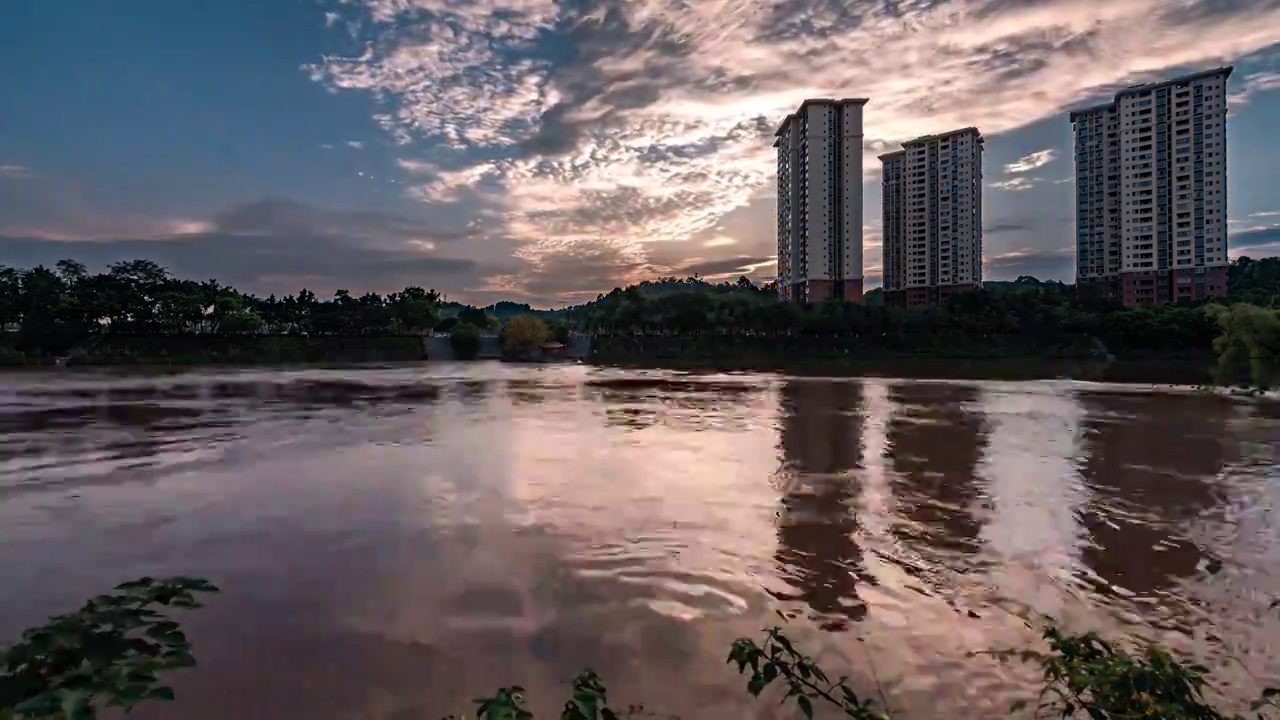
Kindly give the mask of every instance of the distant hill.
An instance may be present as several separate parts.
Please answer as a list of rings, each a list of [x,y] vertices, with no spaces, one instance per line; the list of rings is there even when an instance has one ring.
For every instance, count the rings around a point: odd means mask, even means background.
[[[566,313],[566,309],[536,309],[526,303],[516,303],[508,301],[502,301],[481,308],[485,313],[502,321],[521,315],[534,315],[545,318],[559,317]],[[454,301],[442,302],[439,309],[442,318],[455,317],[468,305]]]
[[[775,297],[772,289],[759,287],[744,278],[732,283],[727,282],[712,284],[698,277],[682,278],[666,277],[655,280],[646,280],[635,286],[640,292],[650,297],[660,297],[680,292],[701,291],[720,293],[740,294],[754,298]],[[502,301],[481,308],[487,314],[503,322],[513,317],[530,314],[547,319],[570,316],[583,311],[605,298],[607,294],[599,294],[596,299],[588,302],[556,309],[537,309],[526,303]],[[449,301],[440,304],[440,314],[442,318],[455,317],[468,305],[454,301]],[[622,288],[616,288],[608,294],[624,292]]]
[[[1045,287],[1063,286],[1060,281],[1043,281],[1031,276],[1020,276],[1014,281],[985,281],[981,284],[985,290],[997,294],[1017,292]],[[863,304],[874,305],[882,305],[884,301],[882,288],[876,288],[864,293]]]
[[[1264,306],[1280,305],[1280,258],[1270,257],[1255,260],[1242,256],[1231,263],[1228,282],[1229,296],[1233,301],[1245,301]],[[772,285],[761,286],[753,284],[744,277],[734,282],[710,283],[698,277],[683,278],[666,277],[651,281],[644,281],[633,287],[647,296],[658,297],[680,292],[697,291],[737,294],[756,300],[771,299],[775,297]],[[571,317],[588,309],[605,298],[607,294],[601,294],[593,301],[556,309],[537,309],[526,303],[503,301],[482,308],[485,313],[502,321],[521,315],[531,314],[547,319]],[[1063,288],[1065,283],[1053,280],[1044,281],[1032,276],[1021,276],[1011,281],[983,281],[983,289],[994,294],[1016,293],[1039,288]],[[440,304],[441,317],[456,317],[467,305],[451,301]],[[870,305],[884,304],[883,288],[876,288],[864,293],[863,303]],[[607,295],[624,292],[623,288],[616,288]]]

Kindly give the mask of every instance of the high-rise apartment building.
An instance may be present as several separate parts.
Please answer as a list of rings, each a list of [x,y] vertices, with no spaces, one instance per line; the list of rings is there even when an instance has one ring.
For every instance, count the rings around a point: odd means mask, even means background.
[[[784,298],[804,302],[838,299],[861,302],[863,290],[862,250],[863,152],[863,108],[866,98],[847,99],[812,99],[804,101],[798,110],[785,119],[776,132],[777,166],[777,233],[778,293]]]
[[[1076,235],[1077,287],[1096,289],[1130,306],[1225,295],[1227,270],[1226,85],[1233,68],[1226,67],[1120,90],[1112,102],[1070,113],[1075,139]]]
[[[886,304],[914,306],[939,303],[952,293],[979,288],[982,280],[982,163],[984,140],[977,128],[970,127],[946,133],[922,137],[904,143],[901,150],[882,155],[883,283]]]

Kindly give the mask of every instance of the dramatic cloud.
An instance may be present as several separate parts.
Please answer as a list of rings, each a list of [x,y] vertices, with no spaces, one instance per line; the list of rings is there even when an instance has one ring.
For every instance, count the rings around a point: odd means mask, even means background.
[[[777,261],[772,257],[756,257],[741,256],[722,260],[698,260],[681,268],[678,274],[686,277],[696,275],[715,280],[730,276],[750,275],[759,270],[773,267]]]
[[[1228,105],[1235,107],[1247,104],[1253,96],[1264,91],[1280,89],[1280,73],[1274,72],[1257,72],[1245,76],[1238,89],[1228,97]]]
[[[707,248],[722,247],[736,244],[738,241],[733,238],[723,236],[719,236],[703,242],[702,245]]]
[[[385,213],[329,211],[283,200],[264,200],[231,207],[205,222],[153,221],[137,228],[152,231],[122,236],[102,235],[91,238],[58,238],[58,231],[22,233],[20,229],[0,226],[0,257],[14,266],[50,265],[62,258],[74,258],[98,268],[122,260],[146,257],[168,266],[179,276],[197,278],[213,277],[246,290],[262,292],[293,292],[305,285],[322,294],[343,287],[355,292],[392,290],[409,284],[428,285],[456,292],[477,289],[483,282],[480,275],[504,269],[500,261],[484,268],[474,259],[436,251],[485,242],[469,231],[427,233],[419,221]]]
[[[332,9],[364,29],[365,51],[353,57],[327,57],[305,69],[328,89],[365,92],[381,105],[374,118],[397,143],[414,146],[424,158],[412,196],[430,202],[472,195],[482,201],[481,215],[500,224],[529,270],[495,282],[516,294],[554,284],[536,276],[571,264],[577,253],[590,251],[593,263],[617,263],[607,275],[617,281],[648,270],[655,246],[697,239],[727,214],[770,191],[773,172],[772,129],[807,96],[870,96],[866,111],[867,169],[875,169],[874,151],[910,137],[976,124],[989,137],[1059,113],[1129,82],[1151,79],[1174,68],[1229,61],[1280,41],[1280,5],[1259,1],[1075,0],[1011,3],[1002,0],[871,2],[775,0],[476,0],[343,0]],[[1043,150],[1009,166],[1016,174],[1045,164],[1053,155]],[[1009,180],[994,187],[1016,191],[1028,185]],[[700,245],[688,245],[685,257],[700,254]]]
[[[1029,172],[1045,165],[1054,160],[1056,152],[1052,149],[1046,149],[1027,154],[1016,161],[1004,166],[1005,173],[1010,174],[1016,174]]]
[[[1234,251],[1242,251],[1280,243],[1280,225],[1272,226],[1259,226],[1248,228],[1232,234],[1229,238],[1228,245]]]

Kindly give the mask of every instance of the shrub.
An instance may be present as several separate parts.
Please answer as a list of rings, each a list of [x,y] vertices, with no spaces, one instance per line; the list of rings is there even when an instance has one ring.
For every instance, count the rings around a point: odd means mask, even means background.
[[[196,665],[188,640],[178,625],[156,607],[200,608],[196,593],[218,592],[207,580],[179,577],[160,580],[144,578],[116,586],[115,593],[96,596],[74,613],[52,617],[45,626],[26,630],[19,643],[0,652],[0,719],[31,720],[53,718],[84,720],[95,717],[99,704],[127,710],[146,700],[171,700],[175,696],[171,688],[159,684],[159,673]]]
[[[517,355],[529,355],[537,351],[548,338],[548,329],[545,323],[538,317],[531,315],[521,315],[511,319],[503,326],[500,336],[503,353]]]
[[[24,631],[21,642],[0,652],[0,720],[92,720],[100,706],[128,709],[147,700],[173,700],[173,690],[159,684],[159,673],[195,666],[190,644],[178,625],[155,607],[198,608],[197,593],[218,592],[207,580],[180,577],[163,580],[144,578],[118,586],[113,594],[96,596],[75,613],[53,617],[45,626]],[[1073,636],[1050,626],[1043,634],[1048,650],[1011,650],[977,653],[1035,663],[1041,667],[1043,686],[1036,698],[1036,716],[1106,720],[1226,720],[1230,717],[1204,703],[1207,668],[1183,663],[1156,645],[1147,645],[1135,654],[1089,633]],[[746,637],[733,641],[727,660],[749,677],[746,690],[757,698],[772,686],[782,691],[782,702],[793,701],[804,716],[812,719],[817,703],[834,710],[837,715],[858,720],[887,720],[891,715],[886,697],[879,692],[878,702],[860,697],[843,675],[834,681],[808,656],[801,652],[779,627],[765,630],[761,645]],[[609,720],[646,714],[643,706],[631,705],[622,714],[610,707],[605,683],[588,669],[575,678],[560,720]],[[523,687],[510,685],[474,702],[476,720],[532,720]],[[1257,719],[1276,709],[1280,690],[1266,687],[1251,708]],[[1018,701],[1010,709],[1011,715],[1024,709],[1030,701]]]
[[[472,360],[477,357],[480,347],[480,334],[476,327],[467,323],[459,323],[454,328],[450,336],[450,343],[457,359],[464,360]]]

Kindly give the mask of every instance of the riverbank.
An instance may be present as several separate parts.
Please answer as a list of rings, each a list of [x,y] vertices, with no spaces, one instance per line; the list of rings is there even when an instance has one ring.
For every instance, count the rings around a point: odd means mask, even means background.
[[[630,336],[578,337],[572,355],[599,366],[727,371],[770,371],[809,375],[851,375],[948,379],[1026,379],[1069,378],[1100,381],[1193,385],[1211,385],[1216,359],[1209,352],[1109,355],[1105,349],[1082,342],[1076,347],[1047,348],[1038,353],[1028,348],[977,345],[941,347],[916,352],[871,346],[858,338],[826,337],[704,336],[691,338]],[[454,359],[446,338],[411,336],[353,337],[278,335],[106,336],[69,350],[65,364],[74,367],[138,365],[158,366],[265,365],[300,363],[375,363]],[[22,354],[9,346],[0,346],[0,366],[17,367],[54,366],[56,357]],[[489,357],[498,357],[497,339],[491,339]]]
[[[426,350],[421,336],[347,337],[313,337],[294,335],[249,335],[121,336],[109,335],[91,343],[84,343],[67,353],[65,364],[70,366],[163,365],[248,365],[294,363],[400,362],[427,359]],[[11,347],[0,349],[0,364],[12,367],[55,365],[57,358],[23,353]]]
[[[772,371],[806,375],[863,375],[873,377],[901,377],[947,379],[1036,379],[1067,378],[1109,382],[1208,385],[1213,383],[1216,359],[1210,351],[1171,353],[1119,353],[1118,357],[1091,339],[1060,347],[1038,348],[996,343],[953,344],[915,351],[877,346],[859,338],[831,337],[707,336],[693,337],[613,336],[595,338],[589,358],[592,364],[634,368],[705,369],[724,371]]]

